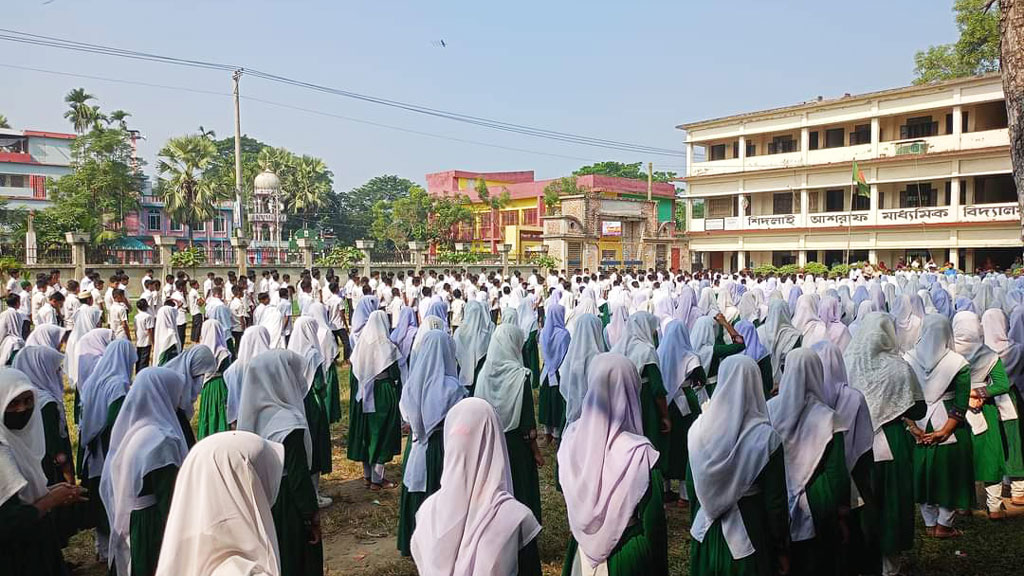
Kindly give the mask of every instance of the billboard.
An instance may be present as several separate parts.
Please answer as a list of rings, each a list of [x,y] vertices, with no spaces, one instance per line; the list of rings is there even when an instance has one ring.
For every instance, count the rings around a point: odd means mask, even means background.
[[[622,225],[621,221],[602,221],[602,236],[622,236]]]

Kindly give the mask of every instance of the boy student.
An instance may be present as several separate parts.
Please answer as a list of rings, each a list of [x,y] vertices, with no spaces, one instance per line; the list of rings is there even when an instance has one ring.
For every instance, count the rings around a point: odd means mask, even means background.
[[[465,302],[462,297],[462,293],[460,289],[456,288],[452,293],[453,298],[450,305],[451,315],[451,328],[453,332],[461,325],[464,313]]]
[[[302,280],[300,284],[301,291],[298,295],[298,302],[300,315],[304,315],[309,306],[314,300],[312,292],[312,283],[308,278]]]
[[[131,333],[128,321],[128,304],[124,290],[117,288],[113,290],[111,304],[108,310],[109,326],[112,332],[112,339],[131,339]]]
[[[136,372],[140,371],[150,365],[150,361],[155,323],[155,317],[149,312],[150,308],[149,302],[144,299],[140,299],[137,303],[137,312],[135,317],[137,357]]]
[[[31,310],[31,318],[34,325],[40,325],[41,323],[38,315],[39,311],[46,302],[46,294],[48,287],[48,276],[44,275],[40,275],[37,279],[35,288],[32,293],[30,302]]]
[[[20,270],[15,269],[9,272],[9,278],[6,284],[6,295],[15,294],[20,294],[21,290],[20,281]]]
[[[58,291],[53,291],[45,304],[40,309],[38,313],[39,321],[37,325],[50,324],[60,326],[64,323],[60,315],[61,310],[64,302],[64,295]]]
[[[247,324],[246,320],[248,314],[248,310],[243,300],[243,291],[240,286],[236,285],[231,288],[232,296],[229,306],[232,318],[231,330],[233,338],[236,343],[240,341]]]
[[[173,300],[177,309],[176,326],[179,343],[184,347],[186,333],[187,319],[185,294],[187,290],[186,280],[180,279],[174,282],[173,289],[169,299]]]
[[[264,292],[260,292],[257,296],[257,304],[252,313],[252,325],[260,325],[262,318],[264,312],[268,306],[270,301],[270,297],[268,293]]]
[[[203,289],[202,293],[204,300],[209,298],[215,283],[215,276],[214,272],[208,272],[206,280],[204,280],[203,285]]]
[[[211,292],[206,301],[206,310],[211,310],[217,306],[223,306],[226,304],[223,300],[223,285],[217,285],[212,288]]]
[[[79,287],[79,282],[73,279],[67,282],[67,292],[61,312],[64,322],[64,326],[68,331],[73,330],[75,315],[80,307],[81,303],[78,297]]]
[[[31,283],[27,280],[22,280],[20,284],[22,291],[18,294],[12,296],[18,296],[18,302],[16,306],[22,321],[22,334],[23,340],[27,338],[30,332],[31,326],[31,318],[30,314],[31,306]],[[7,302],[10,307],[10,305],[12,299]]]
[[[386,310],[391,322],[391,326],[396,326],[402,309],[405,305],[398,288],[392,288],[392,297],[389,304],[387,305]]]
[[[286,346],[292,332],[292,322],[293,310],[291,297],[292,293],[292,289],[288,287],[283,287],[278,290],[279,299],[276,305],[281,315],[282,328],[281,332],[286,344]]]
[[[175,287],[175,277],[169,273],[165,278],[164,284],[161,291],[161,299],[164,301],[170,299]]]
[[[204,319],[201,306],[205,303],[204,298],[200,296],[199,289],[199,284],[197,280],[191,280],[189,283],[189,288],[187,296],[188,311],[192,320],[192,341],[196,344],[200,343],[201,330]]]

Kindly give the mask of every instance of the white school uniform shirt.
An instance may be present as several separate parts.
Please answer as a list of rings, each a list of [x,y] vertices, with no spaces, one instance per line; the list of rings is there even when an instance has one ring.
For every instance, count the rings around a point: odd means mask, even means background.
[[[117,302],[112,302],[108,310],[109,326],[112,332],[112,339],[127,339],[129,336],[125,333],[123,323],[126,323],[128,319],[128,313],[127,308],[124,304]]]
[[[331,330],[340,330],[343,326],[343,301],[337,294],[332,294],[327,300],[326,305],[328,315]]]
[[[425,318],[431,304],[434,300],[435,297],[431,296],[431,297],[423,299],[419,302],[417,310],[419,315],[420,322],[422,323],[424,318]]]
[[[309,293],[304,292],[300,291],[298,295],[298,302],[300,313],[300,315],[304,315],[310,304],[314,302],[313,296]]]
[[[280,313],[282,318],[281,320],[282,324],[282,334],[286,336],[292,334],[293,316],[293,309],[291,299],[280,299],[276,306]]]
[[[81,305],[81,304],[76,295],[72,294],[68,294],[65,299],[62,312],[64,317],[66,329],[71,330],[74,325],[74,317]]]
[[[164,300],[170,299],[175,289],[173,284],[169,283],[165,283],[161,288],[161,294]]]
[[[234,297],[231,301],[229,308],[232,318],[231,332],[241,332],[244,330],[243,323],[243,319],[246,315],[246,308],[244,303],[240,298]]]
[[[152,345],[150,330],[155,329],[155,317],[146,311],[139,311],[135,317],[136,343],[137,348],[147,347]]]
[[[390,304],[386,308],[388,314],[391,322],[391,326],[397,325],[401,310],[404,306],[404,303],[398,298],[393,298]]]
[[[270,304],[275,305],[280,301],[280,294],[279,292],[281,285],[277,282],[273,280],[270,280],[267,285],[267,291],[269,292],[270,300]]]
[[[50,324],[57,325],[58,321],[56,311],[47,300],[40,308],[37,314],[38,318],[36,325]]]
[[[261,293],[268,292],[269,288],[270,278],[268,277],[261,277],[259,284],[259,290]]]
[[[85,291],[92,292],[94,288],[94,284],[92,280],[87,277],[83,277],[80,282],[80,290]]]
[[[180,326],[187,323],[187,318],[185,308],[185,297],[181,292],[175,289],[170,296],[177,304],[177,313],[176,324]]]
[[[393,287],[399,289],[401,294],[405,287],[405,283],[403,280],[399,279],[396,278],[393,282]]]
[[[198,292],[195,288],[190,288],[188,295],[188,302],[189,314],[193,316],[193,317],[199,315],[201,312],[201,308],[199,302],[200,297]]]
[[[450,307],[451,315],[451,325],[453,329],[461,325],[464,314],[465,303],[462,299],[458,298],[452,300]]]
[[[420,299],[421,293],[419,286],[410,284],[406,287],[405,292],[406,304],[411,307],[416,307]]]
[[[6,286],[6,292],[9,294],[13,293],[16,294],[21,294],[20,280],[12,277],[7,280]]]
[[[29,318],[31,305],[31,292],[23,290],[19,296],[19,307],[18,311],[22,318],[24,320]]]
[[[209,298],[210,295],[214,286],[214,283],[212,279],[207,278],[203,284],[203,292],[204,298]]]
[[[144,286],[151,281],[152,281],[152,277],[148,274],[147,274],[143,276],[142,281],[142,285]]]
[[[34,324],[40,324],[39,311],[47,301],[44,293],[36,290],[31,296],[31,317]]]

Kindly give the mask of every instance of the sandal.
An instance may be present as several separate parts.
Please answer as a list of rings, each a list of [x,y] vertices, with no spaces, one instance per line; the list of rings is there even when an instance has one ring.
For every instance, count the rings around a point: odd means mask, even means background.
[[[988,512],[988,516],[989,520],[996,521],[1006,520],[1007,516],[1005,509],[1001,508],[995,512],[991,511]]]
[[[949,539],[958,538],[964,535],[963,531],[953,527],[947,527],[939,525],[939,526],[934,527],[932,537],[939,539]]]
[[[385,481],[381,483],[371,483],[370,490],[375,492],[385,490],[394,490],[397,486],[396,484],[390,481]]]

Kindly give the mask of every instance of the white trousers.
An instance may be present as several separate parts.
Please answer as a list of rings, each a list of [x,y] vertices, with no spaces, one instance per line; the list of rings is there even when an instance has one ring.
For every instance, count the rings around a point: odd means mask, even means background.
[[[955,510],[935,505],[925,504],[921,504],[920,508],[924,523],[928,527],[933,527],[937,524],[947,528],[951,528],[955,519]]]
[[[1024,497],[1024,479],[1016,479],[1004,478],[1004,484],[1008,484],[1010,486],[1011,496],[1016,498],[1020,498]]]
[[[900,569],[900,557],[896,554],[891,556],[883,556],[882,561],[882,576],[898,576]]]
[[[989,512],[995,512],[999,511],[1002,505],[1002,483],[997,483],[993,484],[988,484],[985,486],[986,498],[986,504]]]
[[[373,484],[381,484],[384,479],[384,464],[376,464],[372,465],[368,463],[363,463],[363,474],[365,479],[369,479]]]

